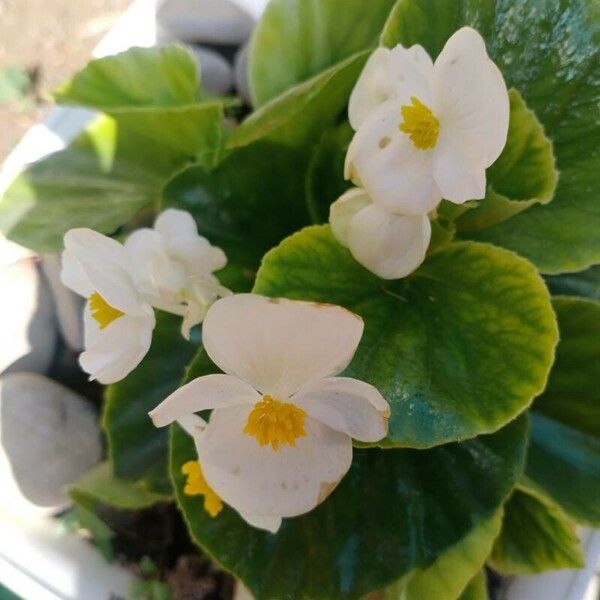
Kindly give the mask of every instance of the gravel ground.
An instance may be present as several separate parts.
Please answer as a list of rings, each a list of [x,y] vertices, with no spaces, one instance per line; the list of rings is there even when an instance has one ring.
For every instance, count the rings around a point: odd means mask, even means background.
[[[19,72],[21,79],[29,79],[30,83],[18,97],[9,101],[0,101],[0,163],[29,127],[42,118],[49,105],[48,96],[52,89],[67,79],[88,61],[92,49],[132,0],[0,0],[0,80],[10,70]]]

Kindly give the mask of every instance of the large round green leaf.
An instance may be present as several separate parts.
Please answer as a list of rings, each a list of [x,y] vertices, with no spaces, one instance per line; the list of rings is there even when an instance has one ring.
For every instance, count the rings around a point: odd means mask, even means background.
[[[594,0],[415,0],[398,0],[384,29],[381,42],[389,46],[401,43],[406,46],[421,43],[435,58],[451,34],[463,25],[470,25],[478,29],[485,39],[489,53],[503,73],[508,85],[517,89],[537,115],[554,145],[560,177],[554,200],[545,206],[536,206],[494,226],[470,234],[473,238],[507,247],[527,257],[546,273],[580,270],[600,261],[600,204],[597,200],[597,191],[600,186],[600,114],[598,110],[600,95],[600,4]]]
[[[505,574],[524,575],[537,573],[548,570],[567,568],[580,568],[584,566],[581,545],[576,533],[574,523],[567,518],[557,506],[543,497],[524,490],[517,489],[505,505],[505,514],[501,534],[496,541],[490,559],[491,565],[497,570]]]
[[[482,570],[473,577],[463,592],[457,600],[488,600],[488,588],[486,575],[484,570]]]
[[[184,339],[180,334],[181,318],[164,313],[159,313],[150,351],[138,367],[122,381],[107,387],[104,406],[103,425],[107,436],[111,465],[115,477],[132,480],[143,480],[154,490],[164,493],[171,492],[166,470],[168,439],[167,431],[155,428],[148,416],[149,412],[178,387],[183,377],[185,368],[194,353],[195,344]]]
[[[429,566],[423,569],[416,569],[400,581],[385,590],[382,600],[424,600],[428,599],[443,600],[456,600],[476,574],[480,572],[500,531],[502,523],[503,511],[499,510],[491,519],[484,521],[472,528],[468,535],[441,555]]]
[[[525,448],[526,419],[522,417],[495,434],[427,450],[356,450],[351,470],[339,486],[323,504],[306,516],[285,520],[277,535],[251,528],[228,506],[214,519],[204,512],[202,500],[182,493],[185,483],[180,466],[196,457],[192,439],[177,426],[173,426],[171,442],[171,471],[179,504],[193,538],[203,550],[242,580],[258,600],[273,600],[283,598],[310,598],[314,600],[353,599],[398,579],[413,569],[426,566],[471,531],[472,527],[491,518],[509,493],[520,470]]]
[[[364,0],[272,0],[267,7],[255,31],[251,45],[249,63],[250,88],[255,104],[261,105],[298,83],[306,80],[355,52],[375,46],[382,27],[395,0],[370,0],[367,5]]]
[[[374,384],[391,404],[392,412],[386,446],[427,447],[496,430],[524,410],[544,386],[552,362],[557,336],[556,323],[546,288],[532,265],[508,251],[487,245],[470,242],[448,245],[431,254],[421,268],[407,278],[393,282],[381,280],[355,262],[348,251],[335,241],[328,226],[313,226],[288,238],[266,256],[258,273],[254,291],[261,294],[339,304],[362,316],[365,322],[365,331],[356,355],[345,374]]]

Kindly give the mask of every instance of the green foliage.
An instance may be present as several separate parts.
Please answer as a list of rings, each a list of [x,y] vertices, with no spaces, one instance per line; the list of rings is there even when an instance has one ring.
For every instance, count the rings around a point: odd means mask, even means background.
[[[558,297],[552,301],[558,318],[561,341],[557,349],[556,361],[545,391],[535,402],[530,445],[526,470],[528,488],[548,496],[576,521],[597,526],[600,522],[600,510],[597,499],[600,495],[600,418],[597,373],[600,364],[598,346],[600,327],[600,304],[594,301],[577,298]]]
[[[259,140],[275,142],[288,146],[301,147],[315,142],[322,133],[324,128],[331,126],[345,110],[352,89],[368,56],[365,51],[351,56],[336,64],[309,80],[290,89],[253,113],[237,128],[232,132],[226,146],[231,149],[248,145]]]
[[[517,3],[511,0],[398,0],[382,33],[382,42],[385,46],[422,44],[435,58],[451,34],[463,25],[469,25],[477,29],[485,39],[489,54],[500,69],[508,85],[516,89],[535,113],[553,144],[560,176],[554,200],[548,204],[536,206],[488,228],[470,232],[469,237],[507,247],[527,257],[545,274],[580,270],[600,261],[600,206],[595,195],[600,183],[600,132],[597,107],[600,97],[599,54],[597,50],[600,42],[600,8],[596,0],[524,0]]]
[[[276,535],[250,527],[227,505],[215,519],[203,511],[201,499],[183,494],[184,479],[180,466],[196,457],[192,439],[177,426],[173,426],[171,442],[171,472],[178,500],[193,538],[204,551],[242,580],[258,600],[279,598],[352,599],[397,580],[417,568],[425,568],[467,535],[472,527],[492,519],[511,490],[521,470],[525,451],[526,419],[521,417],[497,433],[427,450],[356,450],[351,470],[328,499],[309,514],[285,521]]]
[[[488,591],[486,575],[484,570],[481,570],[469,583],[463,592],[457,600],[488,600]]]
[[[505,506],[505,514],[501,534],[495,542],[490,562],[495,569],[505,574],[529,575],[552,569],[573,568],[580,568],[584,566],[581,545],[576,533],[574,524],[566,517],[558,507],[543,497],[517,488]]]
[[[375,385],[391,404],[392,413],[385,445],[423,448],[496,430],[524,410],[544,386],[553,358],[557,335],[556,323],[545,286],[533,267],[512,253],[491,246],[469,242],[447,246],[431,254],[421,268],[407,278],[393,282],[384,282],[357,264],[346,249],[335,241],[328,226],[314,226],[293,235],[266,256],[258,274],[254,291],[261,294],[340,304],[363,317],[365,328],[359,349],[345,374]]]
[[[586,270],[575,273],[566,273],[561,275],[547,276],[546,281],[551,293],[558,295],[577,296],[593,300],[600,301],[600,265],[596,265]]]
[[[510,105],[510,118],[507,142],[500,156],[487,172],[488,189],[485,199],[476,203],[476,208],[465,212],[457,223],[459,230],[481,229],[510,218],[537,203],[546,204],[552,199],[558,178],[551,142],[544,134],[543,128],[532,111],[528,108],[519,93],[515,89],[509,91]]]
[[[362,0],[329,0],[325,2],[317,0],[273,0],[268,5],[255,31],[251,46],[249,62],[250,87],[255,104],[259,106],[299,83],[306,80],[358,51],[374,47],[380,31],[395,0],[372,0],[367,4]]]
[[[103,425],[107,436],[111,463],[115,476],[134,481],[142,480],[152,491],[169,495],[171,492],[167,474],[167,458],[168,432],[154,427],[147,413],[180,385],[185,367],[193,354],[196,344],[186,341],[180,334],[180,318],[164,313],[159,313],[150,351],[138,367],[122,381],[108,386],[104,404]]]
[[[197,68],[194,57],[182,47],[174,46],[160,46],[153,48],[132,48],[116,55],[93,60],[67,83],[59,88],[54,95],[57,102],[63,104],[75,104],[101,110],[105,112],[113,112],[135,107],[143,109],[186,105],[194,103],[198,94]]]
[[[40,252],[60,250],[64,233],[74,227],[89,227],[104,233],[113,233],[145,207],[158,208],[163,185],[175,173],[188,164],[197,162],[207,168],[214,166],[221,149],[223,109],[221,103],[193,103],[197,80],[191,57],[183,49],[166,47],[159,49],[133,49],[116,56],[92,62],[57,94],[61,100],[103,110],[110,114],[93,123],[65,149],[29,166],[13,182],[0,201],[0,231],[17,242]],[[157,69],[164,77],[156,77]]]
[[[423,600],[427,599],[444,600],[456,600],[469,584],[473,577],[480,572],[496,538],[499,534],[502,523],[503,511],[499,510],[491,519],[484,521],[472,528],[468,535],[442,554],[429,566],[423,569],[416,569],[400,581],[385,590],[382,600]]]

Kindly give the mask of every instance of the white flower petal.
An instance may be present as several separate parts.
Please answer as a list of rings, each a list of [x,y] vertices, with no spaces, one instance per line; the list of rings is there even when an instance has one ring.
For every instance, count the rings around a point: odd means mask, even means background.
[[[144,316],[146,309],[146,303],[142,301],[134,285],[131,274],[133,270],[129,257],[123,246],[116,241],[108,237],[89,229],[80,228],[68,231],[64,237],[65,249],[63,255],[63,261],[67,266],[67,272],[62,276],[66,284],[75,283],[77,288],[83,290],[84,286],[80,282],[83,276],[89,284],[85,288],[99,293],[110,306],[132,315]],[[76,273],[76,281],[71,280],[74,273]]]
[[[433,65],[431,59],[425,50],[419,45],[415,45],[408,49],[399,45],[391,50],[381,47],[376,49],[369,58],[352,92],[349,103],[348,113],[350,123],[354,130],[358,130],[373,111],[388,100],[393,100],[399,105],[408,102],[413,94],[426,103],[431,99],[431,78],[433,70]]]
[[[251,515],[240,512],[240,516],[250,525],[256,528],[267,530],[272,533],[276,533],[280,528],[282,521],[281,517]]]
[[[247,382],[263,394],[271,394],[283,401],[305,384],[338,373],[348,365],[353,356],[362,335],[363,323],[361,318],[342,307],[283,299],[272,299],[252,294],[238,294],[218,300],[209,310],[203,323],[203,340],[205,348],[211,358],[222,370]]]
[[[260,446],[255,438],[243,433],[251,407],[240,406],[213,411],[209,425],[196,443],[205,478],[209,484],[224,501],[242,514],[282,517],[296,516],[310,511],[328,496],[349,469],[352,461],[352,449],[351,438],[328,427],[308,417],[305,422],[306,436],[298,439],[295,446],[281,446],[277,452],[269,446]]]
[[[409,103],[412,96],[416,96],[426,105],[430,103],[432,99],[431,85],[433,73],[433,63],[427,51],[421,45],[416,45],[406,48],[399,44],[391,50],[388,67],[389,78],[394,92],[392,98],[400,105]]]
[[[442,197],[433,178],[433,151],[418,150],[407,134],[401,133],[398,127],[402,119],[399,105],[393,101],[382,105],[363,123],[351,142],[346,158],[346,174],[355,174],[374,203],[379,204],[391,212],[409,215],[421,215],[426,214],[436,207]]]
[[[500,71],[487,55],[484,40],[478,32],[468,27],[463,27],[451,36],[435,62],[433,82],[433,110],[440,122],[440,132],[454,139],[454,145],[463,148],[463,154],[472,159],[477,158],[485,169],[490,166],[500,154],[506,143],[509,119],[509,100],[506,86]]]
[[[150,348],[153,328],[155,324],[154,315],[145,318],[135,317],[124,315],[116,319],[103,329],[96,328],[92,336],[86,330],[86,350],[80,355],[79,360],[81,366],[91,377],[103,384],[114,383],[122,379],[137,367]],[[86,327],[90,324],[91,317],[87,317]]]
[[[63,284],[79,295],[88,298],[95,291],[92,286],[79,261],[72,252],[64,251],[62,254],[62,265],[60,277]]]
[[[182,210],[170,208],[163,211],[156,219],[154,224],[154,228],[165,240],[176,239],[183,236],[198,236],[196,221],[189,212]]]
[[[152,229],[142,228],[131,233],[124,244],[133,264],[136,287],[144,294],[156,296],[169,303],[178,304],[180,290],[187,284],[187,275],[182,265],[175,264],[167,254],[165,245],[161,236],[158,232]]]
[[[260,395],[248,384],[234,376],[222,374],[212,374],[197,378],[179,388],[148,414],[156,427],[163,427],[190,414],[207,409],[217,409],[244,404],[252,405],[260,399]]]
[[[374,203],[357,212],[351,221],[348,230],[348,247],[356,260],[366,268],[384,279],[397,279],[409,275],[423,262],[429,245],[431,234],[431,226],[427,215],[415,216],[408,216],[392,214]]]
[[[334,377],[321,380],[302,388],[291,399],[293,404],[305,410],[308,415],[335,430],[344,433],[357,440],[365,442],[376,442],[387,435],[387,422],[390,412],[390,406],[375,387],[357,379],[342,377]]]
[[[330,206],[329,220],[332,232],[340,244],[348,247],[349,228],[351,220],[359,210],[372,203],[365,191],[360,188],[352,188],[348,190]]]
[[[393,92],[389,76],[388,64],[391,52],[388,48],[379,47],[369,57],[354,87],[350,97],[348,108],[348,115],[350,123],[354,130],[358,129],[371,112],[391,97]]]
[[[191,436],[194,437],[202,434],[206,427],[207,423],[204,419],[199,416],[195,414],[188,414],[177,419],[177,423]]]
[[[486,190],[486,178],[485,169],[479,159],[465,155],[468,147],[456,145],[456,140],[441,134],[439,139],[434,158],[434,178],[444,198],[456,204],[461,204],[467,201],[484,198]]]

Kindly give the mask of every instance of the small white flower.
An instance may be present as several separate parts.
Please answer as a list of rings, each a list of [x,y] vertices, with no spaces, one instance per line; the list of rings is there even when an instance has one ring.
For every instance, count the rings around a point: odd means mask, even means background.
[[[370,57],[351,95],[349,106],[350,123],[356,132],[346,155],[345,176],[366,190],[374,202],[395,213],[417,215],[428,214],[443,198],[459,204],[472,199],[482,199],[485,195],[486,181],[485,171],[499,156],[506,142],[509,118],[509,101],[506,86],[500,71],[487,55],[484,41],[476,30],[464,27],[452,35],[433,65],[428,53],[418,44],[407,49],[399,45],[392,49],[378,48]]]
[[[63,253],[61,279],[65,285],[87,299],[84,311],[84,336],[85,350],[79,357],[80,365],[91,377],[104,384],[113,383],[122,379],[140,363],[150,347],[155,318],[153,309],[136,288],[132,276],[132,267],[125,249],[116,241],[88,228],[71,229],[64,237],[65,249]]]
[[[221,285],[213,272],[223,268],[227,261],[225,254],[220,248],[213,246],[203,237],[199,235],[193,217],[187,212],[175,209],[167,209],[157,217],[153,229],[145,228],[134,231],[125,242],[125,247],[131,257],[136,285],[141,292],[145,294],[154,307],[183,316],[182,333],[188,339],[191,327],[202,322],[208,308],[218,297],[229,294],[228,290]]]
[[[180,388],[150,413],[155,425],[160,427],[205,409],[213,409],[207,428],[198,427],[195,442],[204,477],[210,488],[252,524],[275,531],[283,518],[304,514],[322,502],[337,485],[349,468],[352,460],[352,438],[367,442],[379,441],[386,435],[389,405],[373,386],[352,378],[334,377],[350,363],[362,335],[363,321],[342,307],[281,299],[271,299],[251,294],[242,294],[218,300],[209,310],[203,325],[203,342],[208,355],[225,373],[201,377]]]
[[[333,234],[340,243],[349,249],[355,259],[363,266],[383,279],[395,279],[405,277],[416,269],[424,260],[431,237],[431,225],[427,215],[403,215],[391,213],[384,208],[373,203],[365,191],[359,188],[353,188],[344,193],[338,200],[331,205],[329,219]]]

